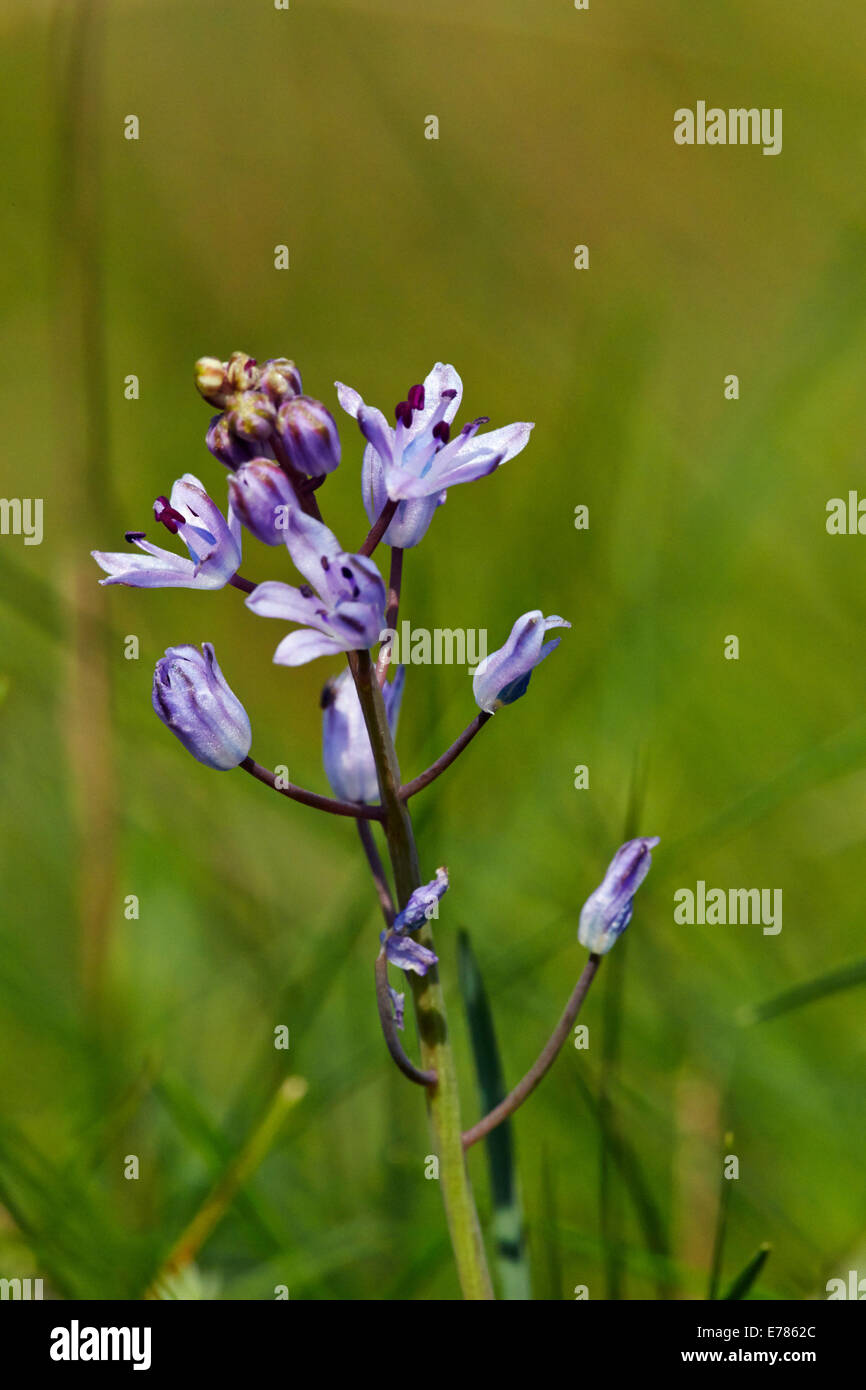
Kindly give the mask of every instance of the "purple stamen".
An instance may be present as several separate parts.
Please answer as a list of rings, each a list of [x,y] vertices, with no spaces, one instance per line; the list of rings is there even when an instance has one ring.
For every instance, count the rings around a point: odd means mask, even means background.
[[[154,503],[154,514],[156,521],[166,526],[171,534],[177,534],[180,526],[186,525],[186,518],[179,512],[171,507],[168,500],[165,496],[159,496]]]
[[[441,441],[444,444],[448,443],[450,438],[450,426],[447,421],[443,420],[437,423],[433,428],[432,433],[434,438]]]
[[[395,407],[395,418],[398,423],[402,423],[408,429],[412,423],[413,409],[408,401],[402,401]]]
[[[425,390],[423,384],[415,384],[409,390],[407,400],[408,405],[414,410],[423,410],[425,403]]]
[[[133,543],[136,541],[145,539],[146,533],[142,531],[127,531],[125,534],[125,539],[127,543]]]

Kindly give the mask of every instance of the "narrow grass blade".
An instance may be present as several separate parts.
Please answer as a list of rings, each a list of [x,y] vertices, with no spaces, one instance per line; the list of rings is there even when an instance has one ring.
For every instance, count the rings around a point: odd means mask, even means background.
[[[578,1073],[574,1073],[575,1082],[598,1127],[603,1151],[609,1155],[629,1197],[642,1231],[647,1251],[657,1260],[656,1269],[668,1268],[671,1251],[666,1225],[636,1153],[623,1134],[610,1125],[609,1110],[592,1092],[585,1079]],[[659,1299],[666,1300],[672,1296],[672,1288],[666,1276],[661,1276],[657,1284]],[[618,1263],[623,1259],[623,1247],[618,1247],[616,1255]]]
[[[759,1004],[744,1006],[737,1015],[737,1020],[743,1027],[763,1022],[795,1009],[800,1008],[832,994],[866,983],[866,959],[862,959],[836,969],[814,979],[788,989]]]
[[[537,1244],[536,1238],[540,1234],[544,1237],[543,1262],[537,1257],[536,1270],[542,1269],[542,1292],[540,1296],[549,1301],[560,1301],[563,1297],[563,1276],[560,1249],[560,1229],[555,1182],[546,1146],[542,1149],[540,1170],[541,1174],[541,1187],[539,1204],[540,1216],[540,1232],[533,1222],[533,1245]]]
[[[770,1244],[763,1244],[732,1283],[724,1297],[725,1301],[744,1299],[755,1283],[769,1255],[771,1248]]]

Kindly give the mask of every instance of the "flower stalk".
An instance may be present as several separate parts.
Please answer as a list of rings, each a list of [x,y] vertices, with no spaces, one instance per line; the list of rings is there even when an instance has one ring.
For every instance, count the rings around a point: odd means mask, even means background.
[[[381,806],[371,806],[327,797],[310,791],[290,783],[283,785],[279,783],[274,773],[247,756],[238,765],[255,778],[288,798],[310,807],[341,816],[353,818],[357,820],[381,820],[383,815]]]
[[[516,1111],[538,1085],[551,1067],[569,1035],[601,962],[601,956],[591,954],[583,970],[555,1029],[536,1061],[522,1079],[506,1097],[479,1122],[463,1134],[463,1148],[467,1149],[484,1137]]]
[[[465,1298],[476,1301],[494,1298],[478,1219],[465,1162],[456,1069],[448,1033],[443,992],[435,965],[424,976],[410,975],[424,1070],[436,1071],[437,1083],[426,1087],[428,1110],[437,1146],[442,1193],[461,1287]],[[369,651],[350,652],[349,661],[366,723],[378,773],[386,839],[395,881],[398,906],[403,908],[411,895],[422,883],[410,812],[402,795],[399,767],[387,719],[383,697]],[[433,951],[433,935],[428,921],[416,933],[421,944]]]

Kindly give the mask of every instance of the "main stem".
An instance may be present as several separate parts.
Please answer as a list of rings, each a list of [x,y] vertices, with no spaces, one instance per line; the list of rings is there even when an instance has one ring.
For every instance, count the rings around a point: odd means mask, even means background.
[[[478,1219],[464,1157],[457,1077],[453,1053],[448,1036],[444,998],[436,966],[424,976],[409,975],[415,1006],[423,1067],[437,1072],[437,1085],[426,1087],[428,1108],[439,1158],[439,1177],[458,1274],[464,1297],[475,1301],[494,1298]],[[417,852],[410,813],[400,794],[400,772],[379,685],[369,651],[351,652],[349,659],[376,763],[382,804],[385,809],[384,827],[400,909],[421,882]],[[428,921],[417,933],[418,941],[433,950],[433,932]]]

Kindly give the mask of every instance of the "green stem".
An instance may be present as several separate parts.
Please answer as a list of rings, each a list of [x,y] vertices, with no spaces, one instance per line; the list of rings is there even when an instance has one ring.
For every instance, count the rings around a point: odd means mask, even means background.
[[[460,1108],[455,1062],[447,1031],[444,997],[437,969],[433,966],[424,977],[409,975],[416,1013],[423,1068],[436,1070],[437,1084],[426,1088],[428,1110],[438,1151],[440,1184],[461,1287],[466,1299],[479,1300],[494,1298],[478,1219],[463,1152]],[[416,844],[409,809],[400,796],[400,771],[375,670],[368,650],[348,654],[377,767],[382,805],[385,810],[384,828],[396,886],[398,905],[401,909],[421,882]],[[428,921],[417,932],[418,941],[433,950],[433,934]]]

